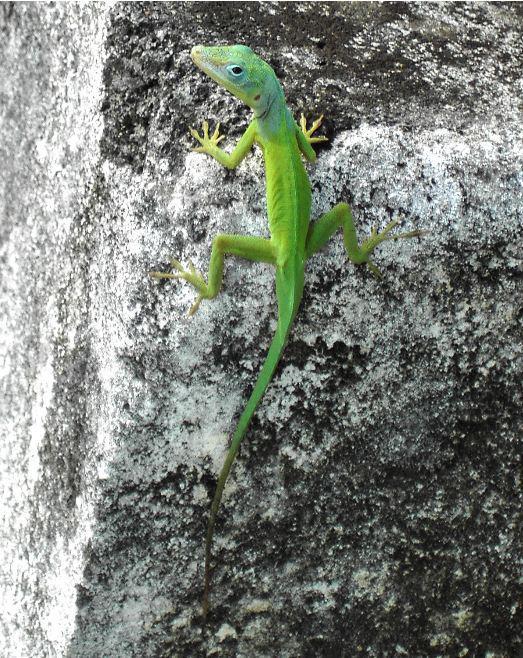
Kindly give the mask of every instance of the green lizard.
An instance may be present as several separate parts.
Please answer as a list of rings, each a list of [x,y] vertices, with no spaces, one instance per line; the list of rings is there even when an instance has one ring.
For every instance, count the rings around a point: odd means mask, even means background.
[[[379,244],[387,240],[419,236],[423,232],[416,230],[402,234],[390,235],[398,220],[391,221],[380,234],[373,229],[370,236],[359,246],[350,209],[346,203],[339,203],[314,223],[310,224],[311,191],[308,177],[300,156],[313,163],[317,157],[310,144],[326,141],[326,137],[312,137],[323,120],[320,116],[308,130],[303,114],[298,126],[286,104],[282,88],[271,67],[244,45],[214,47],[195,46],[190,53],[196,66],[253,110],[254,117],[233,151],[228,154],[217,145],[225,137],[219,133],[219,123],[211,136],[207,122],[203,122],[203,136],[193,129],[189,132],[200,144],[194,151],[208,154],[229,169],[235,169],[255,143],[260,146],[265,160],[267,208],[270,238],[220,234],[213,239],[207,283],[190,262],[188,271],[175,259],[171,263],[176,272],[151,272],[152,277],[184,279],[195,287],[198,295],[188,314],[196,312],[202,300],[216,297],[221,288],[225,254],[270,264],[275,268],[278,319],[276,331],[260,373],[233,435],[227,455],[219,476],[209,516],[205,547],[205,568],[203,606],[204,618],[208,612],[211,569],[211,547],[215,523],[224,487],[240,445],[253,415],[273,375],[282,353],[301,300],[304,283],[304,269],[306,260],[323,247],[334,232],[342,226],[347,257],[355,264],[365,264],[379,277],[379,271],[370,260],[370,255]]]

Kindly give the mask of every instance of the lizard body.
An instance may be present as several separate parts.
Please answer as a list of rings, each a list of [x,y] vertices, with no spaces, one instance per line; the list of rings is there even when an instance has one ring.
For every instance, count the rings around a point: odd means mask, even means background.
[[[366,263],[375,275],[380,273],[369,258],[376,246],[386,240],[419,236],[423,233],[417,230],[402,234],[389,235],[398,222],[391,221],[380,234],[373,230],[369,238],[359,246],[350,210],[347,204],[340,203],[314,223],[310,225],[311,191],[308,176],[302,162],[302,155],[309,161],[314,161],[316,156],[311,144],[327,140],[312,136],[321,123],[322,116],[308,130],[303,115],[298,127],[286,105],[283,90],[271,67],[245,46],[197,47],[191,50],[192,61],[205,73],[251,108],[255,116],[231,154],[225,152],[217,144],[224,138],[219,133],[219,125],[210,137],[207,121],[203,125],[203,136],[191,128],[191,134],[200,144],[195,151],[209,154],[230,170],[237,166],[255,143],[262,149],[265,164],[267,208],[270,239],[247,236],[219,234],[213,239],[208,278],[208,282],[190,263],[188,271],[176,260],[172,260],[173,273],[151,272],[154,278],[181,278],[192,284],[198,291],[198,297],[188,313],[195,313],[203,299],[213,299],[218,293],[222,284],[224,256],[231,255],[268,263],[275,267],[278,320],[276,332],[253,390],[234,432],[226,458],[218,479],[209,517],[205,548],[205,577],[203,601],[204,617],[208,611],[211,568],[211,548],[215,523],[224,487],[239,448],[255,410],[272,378],[282,353],[302,297],[305,261],[323,246],[337,229],[342,227],[347,255],[356,264]]]

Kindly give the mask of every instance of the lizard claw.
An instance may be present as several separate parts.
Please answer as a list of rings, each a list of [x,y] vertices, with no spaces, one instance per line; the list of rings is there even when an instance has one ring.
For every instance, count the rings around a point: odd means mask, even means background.
[[[369,269],[375,277],[379,279],[382,278],[382,273],[380,269],[371,261],[369,259],[366,264]]]
[[[195,301],[188,311],[188,316],[190,317],[194,315],[196,313],[200,306],[203,297],[200,293],[200,295],[198,295]]]
[[[201,272],[200,272],[189,259],[187,269],[184,268],[180,261],[176,259],[172,259],[170,263],[172,269],[177,270],[173,272],[149,272],[150,276],[157,279],[183,279],[192,285],[199,293],[195,301],[189,310],[189,316],[192,316],[198,309],[202,300],[209,297],[208,290],[208,286]]]
[[[220,135],[219,133],[220,123],[217,123],[216,127],[212,135],[209,135],[209,123],[205,120],[202,124],[202,129],[203,135],[200,135],[200,133],[192,127],[189,128],[190,135],[199,142],[200,146],[194,147],[191,150],[195,152],[212,154],[213,149],[225,138],[225,135]]]
[[[375,227],[372,228],[370,235],[361,245],[361,249],[366,257],[370,255],[378,245],[385,241],[395,240],[422,236],[427,233],[427,231],[421,230],[415,230],[403,233],[395,234],[390,234],[393,229],[399,224],[399,220],[391,220],[380,233],[378,232]],[[377,267],[369,260],[364,260],[369,268],[375,276],[380,277],[381,273]]]
[[[171,261],[171,267],[173,267],[180,272],[183,272],[184,270],[183,266],[182,265],[179,260],[173,259]]]
[[[147,273],[151,278],[158,279],[168,279],[179,278],[177,274],[173,273],[164,272],[156,271],[151,271]]]
[[[307,130],[306,118],[302,112],[300,119],[300,126],[304,135],[309,143],[310,144],[328,141],[328,138],[324,136],[319,136],[313,137],[312,135],[321,125],[323,121],[324,116],[323,114],[312,123],[311,127]]]

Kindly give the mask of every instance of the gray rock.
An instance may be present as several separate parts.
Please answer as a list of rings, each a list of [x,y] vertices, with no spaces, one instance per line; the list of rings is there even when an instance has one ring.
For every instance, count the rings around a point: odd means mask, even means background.
[[[1,338],[0,457],[2,536],[0,655],[12,657],[275,656],[518,656],[521,645],[521,455],[523,147],[523,13],[518,3],[300,3],[178,3],[56,4],[5,3],[0,6],[0,163]],[[187,52],[199,43],[246,42],[276,68],[294,113],[325,114],[329,141],[310,170],[316,217],[341,199],[351,203],[361,236],[395,218],[431,232],[422,239],[388,244],[377,255],[382,281],[347,263],[339,235],[308,266],[305,296],[285,356],[248,433],[227,489],[217,528],[211,616],[205,626],[200,616],[204,532],[211,498],[228,439],[265,356],[276,323],[273,276],[270,267],[229,259],[223,293],[190,319],[185,316],[194,292],[179,282],[154,283],[146,275],[176,257],[206,270],[212,237],[219,231],[266,235],[262,156],[256,151],[232,174],[203,155],[191,153],[187,125],[221,121],[229,148],[248,125],[248,111],[194,68]]]

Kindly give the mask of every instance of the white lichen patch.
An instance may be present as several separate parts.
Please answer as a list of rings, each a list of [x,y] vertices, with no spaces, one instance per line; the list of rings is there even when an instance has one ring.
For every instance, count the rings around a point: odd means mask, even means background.
[[[216,633],[219,642],[223,642],[229,639],[236,639],[237,633],[235,629],[230,625],[224,622],[220,627]]]
[[[243,611],[247,614],[260,614],[265,613],[271,610],[272,604],[270,600],[264,599],[255,599],[243,607]]]
[[[388,577],[388,568],[384,564],[384,569],[380,571],[372,571],[366,568],[362,568],[357,570],[352,573],[352,581],[355,588],[355,596],[359,598],[366,598],[373,599],[380,598],[385,594]]]

